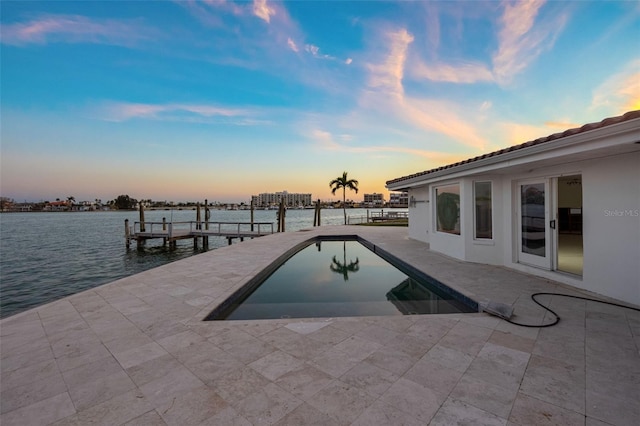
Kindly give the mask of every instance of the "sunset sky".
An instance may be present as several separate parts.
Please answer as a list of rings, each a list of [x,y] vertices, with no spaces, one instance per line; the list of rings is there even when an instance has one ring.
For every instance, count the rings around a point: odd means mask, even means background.
[[[122,193],[138,199],[248,202],[252,194],[281,191],[312,193],[314,199],[332,200],[328,182],[345,171],[360,182],[360,192],[347,197],[362,201],[362,193],[383,192],[387,180],[439,166],[640,108],[640,1],[397,2],[353,1],[237,2],[214,0],[208,1],[94,1],[0,2],[0,79],[1,195],[20,201],[113,199]]]

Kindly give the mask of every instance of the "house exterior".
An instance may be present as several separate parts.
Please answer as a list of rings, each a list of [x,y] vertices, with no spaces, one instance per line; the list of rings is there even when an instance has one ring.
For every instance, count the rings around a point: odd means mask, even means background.
[[[45,211],[59,212],[60,211],[68,211],[70,208],[70,204],[66,201],[56,201],[54,202],[50,202],[45,205],[44,210]]]
[[[429,244],[431,249],[461,260],[505,266],[631,303],[640,306],[640,111],[633,111],[625,114],[442,167],[390,180],[385,184],[389,191],[409,191],[409,237]]]

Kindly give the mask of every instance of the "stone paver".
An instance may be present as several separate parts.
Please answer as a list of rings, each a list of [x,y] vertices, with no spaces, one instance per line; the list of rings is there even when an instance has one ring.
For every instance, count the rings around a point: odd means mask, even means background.
[[[574,288],[496,266],[468,264],[429,251],[427,245],[408,239],[404,228],[324,227],[302,232],[279,234],[244,242],[179,261],[42,306],[0,321],[0,425],[65,425],[103,424],[114,425],[439,425],[462,424],[514,425],[628,425],[640,423],[640,312],[562,297],[544,297],[563,319],[557,326],[543,329],[518,327],[485,314],[420,315],[400,317],[324,318],[202,322],[202,318],[227,297],[291,247],[317,234],[356,234],[474,299],[514,304],[517,321],[538,323],[551,318],[528,298],[531,293],[542,291],[595,297]]]

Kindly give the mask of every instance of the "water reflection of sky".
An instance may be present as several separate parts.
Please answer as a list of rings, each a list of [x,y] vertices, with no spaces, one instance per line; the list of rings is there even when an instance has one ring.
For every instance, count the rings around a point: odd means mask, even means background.
[[[451,301],[444,300],[372,252],[357,241],[324,241],[306,247],[282,265],[229,315],[228,319],[299,317],[357,316],[372,315],[397,315],[413,313],[460,312],[452,307]],[[406,312],[401,312],[405,306],[411,306]]]

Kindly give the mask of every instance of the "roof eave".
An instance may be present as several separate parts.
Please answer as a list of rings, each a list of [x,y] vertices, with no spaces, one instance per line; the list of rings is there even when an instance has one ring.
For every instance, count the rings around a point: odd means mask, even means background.
[[[452,178],[469,174],[468,172],[475,169],[487,169],[482,172],[500,168],[498,165],[537,154],[558,150],[587,142],[636,131],[640,134],[640,117],[624,122],[564,137],[560,139],[523,148],[456,166],[385,185],[387,189],[394,191],[405,191],[413,187],[425,185],[434,180],[440,180],[444,177]],[[636,140],[631,142],[639,142]]]

